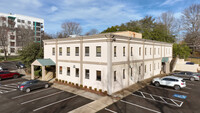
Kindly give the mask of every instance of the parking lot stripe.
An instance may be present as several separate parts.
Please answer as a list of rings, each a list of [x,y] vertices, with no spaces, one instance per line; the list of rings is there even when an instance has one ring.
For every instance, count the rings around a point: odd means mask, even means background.
[[[150,98],[145,98],[143,99],[146,99],[158,102],[170,105],[178,107],[181,107],[176,105],[175,104],[167,103],[166,101],[164,102],[165,101],[154,100]],[[134,96],[138,96],[137,97],[143,98],[143,97],[140,96],[135,94],[131,94]]]
[[[48,88],[46,89],[45,89],[33,92],[24,94],[25,95],[21,95],[13,97],[11,98],[14,99],[19,98],[25,96],[37,93],[51,89],[53,88]]]
[[[154,100],[156,99],[150,94],[151,98]]]
[[[186,83],[186,85],[189,85],[194,86],[194,84]]]
[[[38,100],[48,97],[58,94],[63,92],[65,91],[61,91],[51,94],[49,94],[49,95],[37,98],[24,102],[21,103],[22,105],[25,104]]]
[[[187,89],[191,89],[193,88],[185,87]]]
[[[142,106],[129,102],[128,101],[120,100],[120,101],[131,105],[145,109],[156,113],[162,113],[160,112],[155,110]]]
[[[15,89],[17,88],[5,87],[0,86],[0,89],[7,89],[7,90],[11,89]]]
[[[170,99],[172,102],[178,106],[181,106],[176,103],[176,101],[175,103],[173,99]]]
[[[143,97],[144,98],[145,98],[144,94],[141,92],[140,92]]]
[[[17,86],[13,86],[5,85],[1,85],[5,87],[17,88]]]
[[[160,99],[164,101],[166,104],[167,102],[163,99],[160,95]]]
[[[77,96],[78,95],[75,95],[70,97],[57,101],[58,102],[54,102],[50,104],[43,106],[33,110],[34,112],[42,109],[50,106],[64,101],[68,100]]]
[[[190,94],[188,92],[180,91],[168,89],[164,88],[158,87],[152,85],[148,85],[148,86],[161,89],[170,91],[183,93],[186,94]]]
[[[105,108],[105,110],[113,113],[118,113],[114,111],[107,108]]]

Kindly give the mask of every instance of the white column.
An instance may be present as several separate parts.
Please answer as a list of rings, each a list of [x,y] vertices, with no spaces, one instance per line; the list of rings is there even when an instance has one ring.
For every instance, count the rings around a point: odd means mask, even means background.
[[[34,79],[34,65],[31,65],[31,79]]]

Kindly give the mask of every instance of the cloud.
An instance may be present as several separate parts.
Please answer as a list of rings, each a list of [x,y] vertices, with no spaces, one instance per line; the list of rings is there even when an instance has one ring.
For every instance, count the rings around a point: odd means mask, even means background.
[[[51,12],[54,12],[58,10],[59,9],[55,6],[52,6],[51,8]]]
[[[177,2],[183,1],[181,0],[167,0],[160,5],[160,6],[171,5],[175,4]]]

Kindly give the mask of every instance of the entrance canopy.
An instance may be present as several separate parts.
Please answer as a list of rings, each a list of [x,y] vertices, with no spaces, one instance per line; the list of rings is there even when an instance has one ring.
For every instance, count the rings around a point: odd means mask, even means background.
[[[168,62],[169,58],[167,57],[163,57],[162,60],[162,62]]]
[[[45,78],[46,73],[45,66],[55,66],[56,65],[55,62],[50,59],[36,59],[31,65],[31,79],[34,79],[34,66],[42,66],[42,80],[46,79]]]

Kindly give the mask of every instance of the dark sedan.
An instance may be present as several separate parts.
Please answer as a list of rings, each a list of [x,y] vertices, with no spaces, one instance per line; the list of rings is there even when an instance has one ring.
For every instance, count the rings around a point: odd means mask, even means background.
[[[47,82],[47,81],[33,80],[28,80],[30,81],[26,81],[22,83],[19,85],[18,84],[18,88],[20,91],[24,91],[28,93],[29,92],[32,90],[43,88],[47,88],[51,86],[52,84]]]
[[[172,75],[184,78],[184,79],[188,79],[192,81],[197,80],[199,80],[199,78],[196,73],[192,72],[184,71],[180,72],[176,72],[172,74]]]

